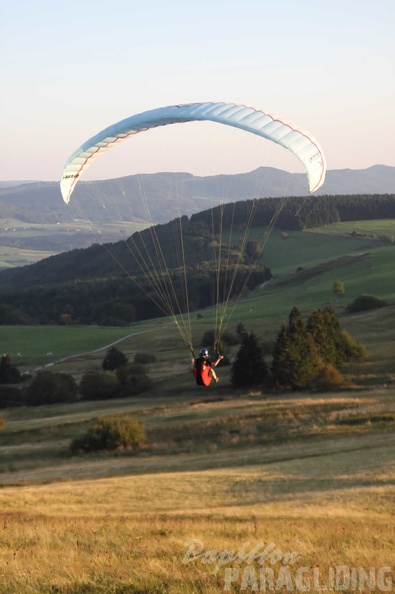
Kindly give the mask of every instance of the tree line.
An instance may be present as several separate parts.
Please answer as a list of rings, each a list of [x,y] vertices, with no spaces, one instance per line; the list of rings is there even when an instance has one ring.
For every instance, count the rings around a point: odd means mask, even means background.
[[[233,221],[240,226],[252,216],[252,227],[258,227],[271,224],[274,217],[276,218],[275,227],[286,230],[300,230],[339,222],[395,218],[395,194],[383,194],[365,195],[340,195],[332,196],[290,197],[286,199],[271,198],[251,200],[226,205],[192,215],[190,219],[192,225],[199,221],[209,228],[212,220],[218,223],[222,218],[225,229]],[[285,204],[279,209],[281,201]],[[224,212],[219,214],[221,208]]]
[[[313,311],[305,322],[298,307],[294,307],[278,332],[269,357],[254,332],[247,332],[243,324],[239,322],[235,334],[228,332],[223,335],[219,351],[226,355],[219,365],[231,365],[231,383],[236,388],[245,388],[258,385],[271,391],[313,388],[326,389],[343,383],[343,378],[340,369],[349,363],[367,358],[367,349],[342,328],[335,311],[330,305]],[[131,363],[124,354],[114,346],[109,348],[101,364],[101,370],[84,372],[78,384],[72,375],[43,369],[31,377],[21,375],[9,356],[4,354],[0,360],[0,407],[23,405],[32,406],[84,400],[104,400],[134,396],[147,391],[153,386],[146,370],[146,364],[157,362],[155,356],[150,353],[137,353]],[[207,331],[202,338],[202,345],[210,344],[213,332]],[[239,345],[233,363],[228,356],[229,348]]]

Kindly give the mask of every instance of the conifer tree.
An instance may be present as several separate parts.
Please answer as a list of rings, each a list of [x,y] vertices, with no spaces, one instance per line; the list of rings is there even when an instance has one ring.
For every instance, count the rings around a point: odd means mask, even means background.
[[[128,360],[125,354],[114,346],[113,346],[108,349],[105,357],[102,362],[102,369],[106,371],[113,371],[121,367],[126,364]]]
[[[271,368],[272,376],[274,385],[278,387],[287,387],[292,385],[293,371],[293,364],[290,357],[290,341],[289,334],[285,323],[283,325],[277,337],[273,351],[273,358]]]
[[[311,336],[314,342],[317,351],[317,355],[321,358],[323,364],[327,363],[335,366],[337,359],[337,351],[332,330],[331,330],[328,319],[324,315],[322,309],[318,309],[313,311],[308,320],[306,326],[306,330]]]
[[[292,389],[297,389],[305,387],[310,381],[316,369],[316,348],[313,349],[308,339],[304,323],[300,310],[296,306],[290,312],[288,324],[288,331],[291,341],[291,347],[290,354],[294,361],[293,380],[291,385]]]
[[[323,314],[328,340],[333,344],[334,352],[334,356],[333,360],[327,360],[327,362],[335,366],[342,365],[346,361],[344,351],[344,339],[342,335],[342,329],[335,311],[332,306],[328,305],[324,308]]]
[[[273,352],[272,370],[273,382],[275,386],[283,388],[291,388],[294,390],[302,388],[308,385],[317,367],[317,355],[309,340],[305,329],[303,320],[299,309],[294,307],[290,313],[288,321],[288,325],[283,326],[277,338]]]
[[[304,332],[304,324],[302,316],[300,311],[297,307],[293,307],[289,315],[288,322],[288,330],[289,334],[296,336],[301,336]]]
[[[264,382],[268,374],[267,366],[263,356],[262,350],[258,343],[255,333],[251,332],[243,334],[241,345],[231,370],[231,378],[232,384],[236,387],[246,387]]]

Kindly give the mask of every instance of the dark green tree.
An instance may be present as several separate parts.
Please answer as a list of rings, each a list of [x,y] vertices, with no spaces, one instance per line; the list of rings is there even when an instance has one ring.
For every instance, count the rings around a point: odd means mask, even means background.
[[[13,384],[18,383],[22,381],[22,377],[16,366],[12,363],[10,355],[3,355],[0,360],[0,384]]]
[[[312,312],[308,319],[306,326],[306,330],[311,336],[315,344],[318,356],[321,358],[323,364],[335,365],[337,361],[337,350],[332,329],[330,320],[326,317],[321,309],[317,309]]]
[[[323,314],[328,342],[333,344],[335,353],[334,360],[327,359],[325,362],[329,363],[335,366],[340,366],[346,362],[347,360],[345,353],[345,349],[343,332],[336,313],[332,306],[328,305],[324,308]]]
[[[288,327],[287,329],[289,334],[298,337],[303,336],[305,329],[303,319],[300,311],[297,307],[293,307],[289,315],[288,320]]]
[[[108,350],[104,359],[102,363],[102,369],[106,371],[113,371],[121,367],[126,364],[128,360],[125,354],[114,346],[111,346]]]
[[[24,313],[11,305],[0,304],[0,325],[22,325],[31,324],[33,320]]]
[[[293,371],[294,363],[291,359],[290,355],[291,347],[291,342],[286,324],[283,324],[278,334],[273,350],[273,358],[271,366],[271,370],[273,383],[276,387],[291,387],[293,378]]]
[[[231,382],[236,387],[246,387],[258,384],[262,384],[266,379],[268,374],[268,370],[261,348],[255,335],[252,331],[251,333],[243,335],[242,341],[231,371]]]
[[[317,353],[313,343],[308,337],[301,314],[298,308],[294,307],[290,313],[287,325],[283,325],[277,337],[273,351],[273,357],[271,369],[272,373],[273,383],[276,387],[295,390],[307,387],[317,368]]]

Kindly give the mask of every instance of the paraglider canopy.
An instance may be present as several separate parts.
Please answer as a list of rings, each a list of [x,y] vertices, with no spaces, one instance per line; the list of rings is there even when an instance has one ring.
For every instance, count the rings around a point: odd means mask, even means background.
[[[257,135],[279,144],[293,153],[302,163],[306,170],[310,193],[315,192],[324,183],[326,167],[324,155],[318,143],[309,132],[275,115],[250,107],[225,103],[191,103],[193,104],[175,105],[155,109],[131,116],[105,129],[87,141],[69,157],[62,174],[60,186],[64,201],[68,203],[77,181],[94,159],[108,149],[135,134],[158,126],[195,121],[210,121],[235,127]]]

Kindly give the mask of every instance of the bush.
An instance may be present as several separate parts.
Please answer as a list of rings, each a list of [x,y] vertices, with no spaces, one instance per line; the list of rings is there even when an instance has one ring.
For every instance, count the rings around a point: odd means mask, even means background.
[[[120,383],[115,373],[110,371],[102,372],[92,371],[84,374],[81,379],[79,386],[79,391],[83,400],[104,400],[119,397],[120,395]]]
[[[54,373],[47,371],[40,371],[33,378],[24,391],[24,399],[26,404],[32,406],[57,403],[72,402],[77,399],[77,383],[71,375],[63,373]]]
[[[336,388],[343,384],[344,380],[343,376],[335,367],[330,364],[326,364],[314,375],[313,382],[314,387],[321,390],[329,390],[333,388]]]
[[[132,415],[128,414],[119,414],[99,417],[92,423],[84,437],[74,440],[71,445],[71,452],[76,453],[81,451],[88,452],[93,452],[117,450],[136,447],[145,440],[145,430],[142,422]]]
[[[368,352],[365,346],[357,341],[345,330],[341,330],[339,343],[337,346],[342,358],[342,362],[345,363],[352,361],[359,361],[368,357]]]
[[[151,382],[143,365],[138,363],[132,363],[122,367],[117,370],[116,374],[121,386],[122,396],[132,396],[148,390],[151,386]]]
[[[155,363],[157,360],[156,356],[150,353],[142,352],[138,352],[140,353],[136,353],[134,358],[134,362],[139,364],[143,364]]]
[[[388,306],[388,302],[377,296],[367,294],[363,294],[356,298],[352,303],[348,305],[346,309],[348,313],[355,313],[368,310],[376,309]]]

